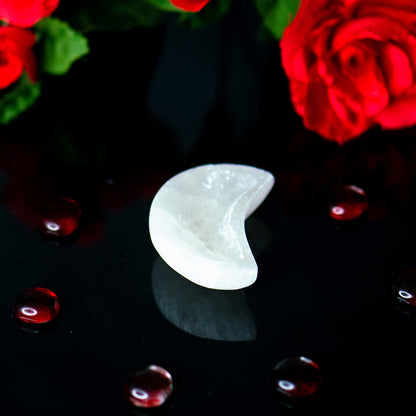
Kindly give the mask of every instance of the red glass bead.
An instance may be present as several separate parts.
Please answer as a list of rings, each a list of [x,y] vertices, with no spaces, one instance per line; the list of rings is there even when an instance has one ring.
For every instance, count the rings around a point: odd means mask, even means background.
[[[15,318],[22,323],[29,324],[43,324],[51,322],[57,315],[60,309],[59,299],[55,293],[48,289],[40,287],[37,287],[28,289],[18,296],[15,301],[13,309]]]
[[[330,217],[338,221],[349,221],[358,219],[368,211],[368,198],[364,191],[360,188],[354,185],[347,185],[339,188],[334,191],[332,196],[332,200],[330,201],[329,212]]]
[[[40,214],[39,227],[41,232],[48,236],[59,237],[65,237],[75,232],[79,226],[81,217],[81,210],[77,202],[69,198],[61,197],[60,198],[50,201],[45,205]]]
[[[416,270],[411,269],[407,269],[395,275],[392,284],[393,296],[397,302],[400,306],[411,307],[411,308],[416,306]]]
[[[158,407],[164,404],[171,394],[173,387],[172,378],[169,372],[162,368],[156,365],[151,365],[133,372],[127,377],[124,386],[125,395],[131,404],[138,407],[145,408],[151,408]]]
[[[322,379],[319,365],[307,358],[303,357],[294,357],[282,361],[275,366],[272,373],[272,387],[275,392],[291,399],[300,399],[308,397],[315,393],[318,389]]]

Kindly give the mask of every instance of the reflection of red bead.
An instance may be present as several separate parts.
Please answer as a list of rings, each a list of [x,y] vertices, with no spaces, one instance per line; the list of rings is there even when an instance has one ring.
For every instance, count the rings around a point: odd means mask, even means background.
[[[39,287],[35,287],[25,291],[17,297],[14,303],[14,315],[17,320],[24,323],[33,324],[43,324],[52,321],[57,315],[60,309],[60,305],[59,300],[55,293],[54,293],[48,289]]]
[[[292,358],[286,359],[277,364],[273,370],[272,377],[272,388],[279,394],[291,399],[299,399],[308,397],[317,391],[321,382],[321,374],[319,365],[307,358],[303,357],[296,357]]]
[[[359,187],[352,185],[347,185],[339,188],[334,191],[331,202],[330,200],[329,213],[330,217],[339,221],[346,221],[355,220],[361,217],[368,209],[368,198],[364,191]]]
[[[172,378],[169,372],[159,366],[151,365],[142,369],[132,372],[127,378],[124,385],[125,394],[130,403],[137,407],[146,408],[152,408],[160,406],[168,399],[172,391],[173,386],[172,382]]]
[[[50,201],[44,206],[40,214],[40,219],[39,223],[40,231],[45,234],[50,236],[63,237],[70,235],[79,227],[81,215],[81,210],[77,202],[71,199],[65,197],[61,197],[57,199]]]

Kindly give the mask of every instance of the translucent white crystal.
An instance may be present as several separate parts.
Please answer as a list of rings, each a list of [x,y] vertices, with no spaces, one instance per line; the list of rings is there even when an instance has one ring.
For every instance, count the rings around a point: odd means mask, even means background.
[[[208,288],[228,290],[240,289],[251,285],[257,278],[257,266],[246,237],[244,225],[245,220],[264,200],[273,186],[274,178],[272,174],[264,170],[249,166],[234,164],[211,164],[196,167],[180,173],[168,180],[157,193],[151,205],[149,217],[149,229],[152,243],[165,262],[180,274],[195,283]]]

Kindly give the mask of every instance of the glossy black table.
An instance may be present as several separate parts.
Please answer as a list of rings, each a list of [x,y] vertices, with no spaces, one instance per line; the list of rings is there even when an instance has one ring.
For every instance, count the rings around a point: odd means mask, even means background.
[[[76,64],[64,78],[48,78],[40,101],[11,125],[0,129],[1,206],[0,211],[3,289],[0,298],[2,376],[1,389],[2,412],[8,415],[125,415],[132,413],[123,396],[123,382],[132,369],[155,362],[171,371],[174,381],[174,395],[165,411],[167,415],[221,414],[389,415],[411,401],[415,384],[415,318],[398,310],[391,300],[391,282],[394,272],[415,267],[415,220],[416,138],[414,130],[387,133],[375,130],[341,147],[306,131],[292,108],[276,42],[260,42],[257,37],[258,20],[251,6],[245,5],[223,22],[190,35],[172,22],[152,30],[91,34],[91,55]],[[250,287],[234,293],[211,291],[191,284],[166,266],[151,244],[148,228],[148,213],[153,196],[166,179],[183,170],[204,163],[245,163],[273,172],[277,182],[270,195],[246,223],[247,234],[259,267],[258,281]],[[284,358],[303,355],[314,359],[322,367],[323,385],[312,401],[301,407],[288,407],[272,394],[269,382],[273,366]],[[66,244],[47,241],[37,231],[33,214],[46,198],[63,193],[77,200],[84,214],[79,236]],[[29,334],[18,327],[11,316],[15,296],[32,286],[48,287],[58,294],[62,307],[58,324],[45,333]],[[353,230],[339,230],[326,220],[330,195],[335,186],[351,183],[363,187],[369,196],[368,220]]]

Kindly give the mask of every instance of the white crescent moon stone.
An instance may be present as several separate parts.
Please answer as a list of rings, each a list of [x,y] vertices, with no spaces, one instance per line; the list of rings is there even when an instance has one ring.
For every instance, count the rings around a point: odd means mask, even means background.
[[[149,228],[151,240],[156,250],[166,263],[177,272],[194,283],[207,288],[223,290],[236,290],[252,285],[257,278],[258,268],[246,237],[244,224],[246,219],[265,199],[274,185],[274,175],[264,170],[250,166],[235,164],[210,164],[196,167],[182,172],[174,176],[165,183],[156,194],[152,202],[149,215]]]

